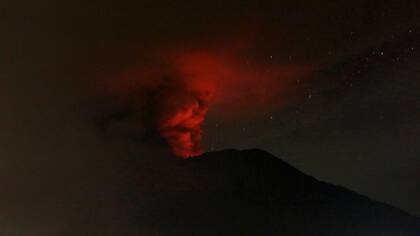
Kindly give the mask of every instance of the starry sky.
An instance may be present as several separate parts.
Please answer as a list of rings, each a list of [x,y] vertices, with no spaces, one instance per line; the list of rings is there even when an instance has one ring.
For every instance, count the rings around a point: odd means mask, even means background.
[[[419,102],[420,80],[420,3],[416,1],[361,1],[327,0],[320,2],[299,0],[269,1],[147,1],[22,1],[0,2],[1,55],[0,60],[0,171],[2,191],[0,220],[0,228],[10,235],[29,231],[48,236],[58,229],[49,227],[54,221],[61,228],[63,215],[78,218],[72,207],[57,213],[56,206],[62,203],[97,204],[95,191],[115,192],[115,160],[131,157],[158,159],[177,144],[163,127],[176,115],[171,108],[179,104],[191,104],[183,92],[198,88],[200,100],[203,86],[215,92],[214,99],[203,98],[206,107],[201,125],[198,152],[234,148],[260,148],[270,152],[301,170],[322,180],[349,188],[377,200],[396,206],[414,214],[420,215],[420,149]],[[73,191],[82,179],[84,191]],[[166,91],[156,79],[164,81]],[[157,112],[156,107],[166,107]]]

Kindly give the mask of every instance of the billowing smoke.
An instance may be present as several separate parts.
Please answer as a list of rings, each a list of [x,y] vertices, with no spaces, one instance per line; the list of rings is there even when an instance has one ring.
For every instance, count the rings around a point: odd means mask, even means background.
[[[113,96],[117,95],[124,106],[128,106],[139,113],[135,120],[137,126],[144,127],[155,134],[169,146],[175,155],[185,158],[196,156],[203,152],[201,145],[203,133],[202,126],[207,114],[211,115],[220,119],[244,119],[267,112],[281,104],[284,89],[291,80],[302,74],[303,70],[291,65],[278,65],[267,63],[263,64],[257,63],[244,55],[241,48],[232,50],[220,49],[205,50],[200,49],[158,53],[147,64],[139,65],[129,72],[125,71],[112,79],[110,84]]]
[[[208,111],[208,107],[209,101],[208,96],[203,96],[200,92],[202,91],[181,91],[185,93],[173,94],[173,96],[168,96],[164,101],[162,109],[162,113],[158,122],[158,131],[171,147],[174,153],[175,154],[182,157],[188,157],[201,154],[202,152],[201,142],[202,130],[202,124]]]

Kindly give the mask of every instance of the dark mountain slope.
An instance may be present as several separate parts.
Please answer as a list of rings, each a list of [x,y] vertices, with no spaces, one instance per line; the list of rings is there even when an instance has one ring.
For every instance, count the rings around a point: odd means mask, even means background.
[[[156,201],[155,209],[150,214],[139,211],[136,217],[140,227],[149,229],[153,224],[156,231],[163,235],[320,235],[420,235],[420,220],[390,206],[377,202],[348,190],[319,181],[312,177],[306,175],[286,163],[267,153],[259,150],[238,151],[234,150],[228,150],[205,154],[182,162],[191,172],[181,177],[175,176],[166,184],[171,186],[171,194],[167,195],[165,200],[161,199]]]
[[[127,169],[126,180],[121,188],[120,199],[123,215],[112,219],[98,220],[98,216],[85,222],[83,230],[79,230],[76,226],[64,234],[57,235],[227,235],[316,235],[347,236],[369,235],[394,236],[403,235],[416,236],[420,235],[420,223],[419,219],[393,207],[375,201],[346,189],[319,181],[301,172],[277,158],[263,151],[257,150],[238,151],[233,149],[205,154],[188,160],[172,160],[154,167],[146,168],[143,162],[140,169],[134,165]],[[124,225],[130,226],[130,232],[126,231]]]

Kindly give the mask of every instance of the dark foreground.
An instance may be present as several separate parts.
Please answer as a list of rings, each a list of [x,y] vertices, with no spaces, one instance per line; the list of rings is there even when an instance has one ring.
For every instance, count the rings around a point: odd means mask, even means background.
[[[160,173],[158,169],[150,168],[149,172],[142,169],[134,179],[136,169],[135,165],[127,173],[119,198],[120,205],[125,209],[122,217],[102,220],[100,216],[84,221],[82,230],[76,226],[70,226],[68,230],[58,235],[193,235],[315,235],[348,236],[369,235],[393,236],[404,235],[420,236],[420,219],[388,205],[373,200],[343,188],[319,181],[301,172],[277,158],[263,151],[255,150],[237,151],[233,149],[205,154],[199,157],[181,161],[176,161]],[[123,230],[127,224],[127,231]],[[120,225],[116,228],[111,225]]]

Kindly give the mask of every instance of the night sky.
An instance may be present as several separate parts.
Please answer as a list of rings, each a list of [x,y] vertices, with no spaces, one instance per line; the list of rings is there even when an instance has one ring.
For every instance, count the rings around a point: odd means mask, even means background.
[[[8,235],[52,235],[80,214],[75,210],[87,206],[113,203],[111,196],[118,195],[118,177],[121,171],[114,164],[133,157],[159,163],[162,156],[190,157],[203,152],[231,148],[260,148],[270,152],[301,170],[322,180],[348,188],[377,200],[396,206],[413,214],[420,215],[420,108],[420,1],[414,1],[265,1],[109,1],[23,1],[0,2],[0,109],[0,177],[2,192],[0,199],[0,233]],[[98,191],[107,197],[98,200]]]

